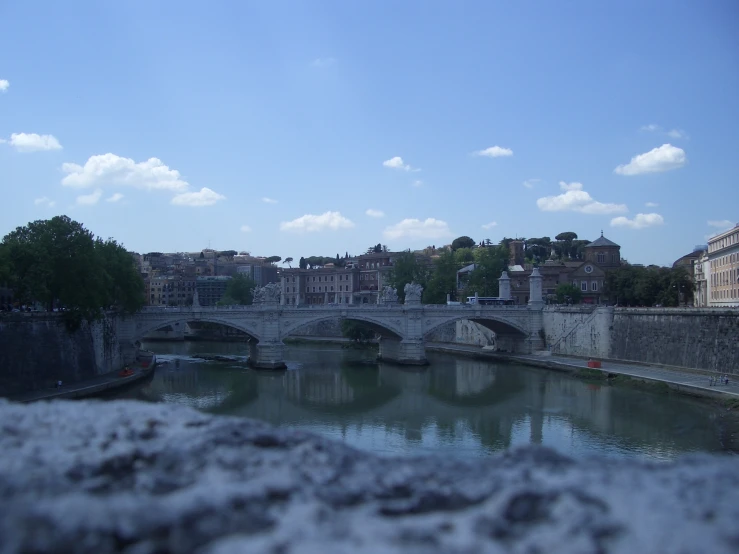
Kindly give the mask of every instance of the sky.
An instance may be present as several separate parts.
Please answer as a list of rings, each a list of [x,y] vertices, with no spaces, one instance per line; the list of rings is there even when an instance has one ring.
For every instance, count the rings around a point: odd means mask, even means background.
[[[667,265],[739,220],[739,4],[734,1],[511,2],[418,0],[358,2],[328,1],[100,1],[3,0],[0,11],[0,236],[30,221],[66,214],[103,238],[113,237],[133,251],[245,250],[255,255],[291,257],[361,253],[378,241],[394,251],[444,245],[464,234],[475,240],[551,236],[567,230],[592,241],[602,233],[621,246],[622,256],[633,263]]]

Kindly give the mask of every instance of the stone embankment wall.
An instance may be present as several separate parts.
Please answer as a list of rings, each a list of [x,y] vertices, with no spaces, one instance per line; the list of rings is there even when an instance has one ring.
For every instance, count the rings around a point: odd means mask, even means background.
[[[59,380],[68,384],[116,370],[135,359],[135,351],[121,347],[119,337],[119,320],[115,317],[108,317],[90,324],[84,323],[77,331],[69,332],[59,314],[15,314],[0,317],[0,397],[53,386]]]
[[[610,358],[716,371],[723,373],[739,374],[739,310],[680,308],[664,309],[642,308],[616,308],[612,324]]]
[[[613,308],[609,307],[581,306],[547,306],[544,311],[543,318],[545,348],[556,354],[590,357],[608,358],[610,351],[611,327],[613,319]]]
[[[543,318],[546,348],[556,354],[630,361],[652,364],[699,369],[739,374],[739,310],[727,310],[686,308],[623,308],[580,306],[560,307],[545,307]]]

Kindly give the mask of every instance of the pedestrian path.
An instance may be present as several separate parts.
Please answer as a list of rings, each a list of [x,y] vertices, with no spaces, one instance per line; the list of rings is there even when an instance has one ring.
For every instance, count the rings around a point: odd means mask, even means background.
[[[94,395],[109,389],[116,388],[134,383],[148,377],[154,370],[155,364],[149,364],[145,367],[139,364],[129,366],[133,371],[132,375],[122,377],[118,371],[104,374],[97,377],[70,384],[64,384],[59,388],[50,388],[33,391],[12,396],[7,399],[16,402],[25,403],[43,400],[80,398]]]
[[[623,361],[603,360],[600,370],[607,373],[623,375],[635,378],[667,383],[675,388],[685,390],[705,396],[734,398],[739,399],[739,378],[729,375],[729,385],[710,385],[710,376],[717,377],[721,373],[712,373],[677,369],[667,368]],[[587,360],[580,358],[552,354],[543,355],[503,354],[491,351],[485,351],[476,346],[441,343],[429,343],[426,348],[442,351],[471,353],[493,359],[504,359],[541,367],[556,367],[570,371],[575,371],[587,368]]]

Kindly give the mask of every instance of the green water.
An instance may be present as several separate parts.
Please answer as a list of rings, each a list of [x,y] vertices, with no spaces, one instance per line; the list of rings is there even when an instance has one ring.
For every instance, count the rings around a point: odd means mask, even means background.
[[[739,421],[724,409],[682,397],[583,382],[563,374],[519,366],[430,353],[430,367],[411,369],[375,362],[375,351],[347,349],[329,344],[288,346],[286,352],[288,370],[276,372],[249,370],[244,362],[206,362],[190,357],[199,353],[247,357],[248,349],[245,343],[156,342],[145,345],[164,363],[149,382],[114,396],[187,405],[209,413],[255,418],[281,426],[315,432],[365,450],[387,455],[433,452],[466,457],[485,456],[502,449],[532,443],[546,445],[575,456],[593,454],[666,460],[688,452],[739,452]]]

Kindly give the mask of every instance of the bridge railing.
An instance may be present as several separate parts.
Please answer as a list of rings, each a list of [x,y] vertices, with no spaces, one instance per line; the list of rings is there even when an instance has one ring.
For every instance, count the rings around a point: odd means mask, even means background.
[[[177,313],[189,313],[216,312],[221,313],[255,311],[263,310],[263,305],[230,305],[228,306],[213,306],[192,308],[192,306],[146,306],[141,309],[141,313],[163,315]],[[280,305],[274,306],[282,310],[321,311],[334,311],[338,309],[355,310],[372,310],[403,309],[407,305],[399,304],[353,304],[291,305]],[[454,312],[481,311],[488,312],[518,310],[528,310],[528,305],[507,305],[503,306],[462,304],[458,305],[434,304],[422,304],[421,307],[426,310],[436,310],[448,312]]]

